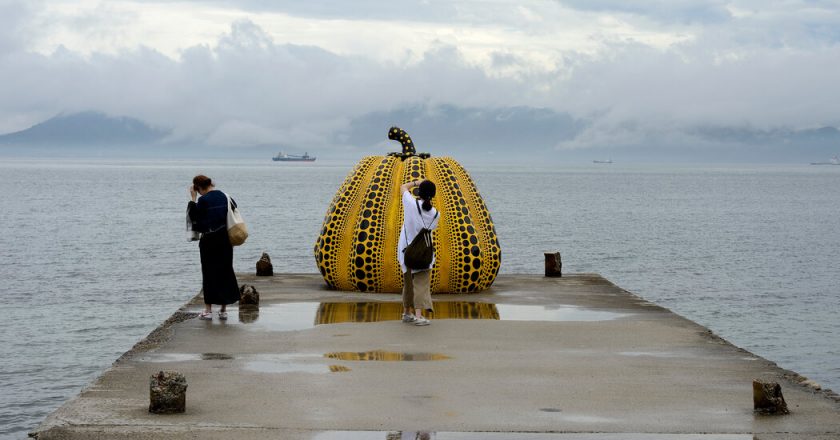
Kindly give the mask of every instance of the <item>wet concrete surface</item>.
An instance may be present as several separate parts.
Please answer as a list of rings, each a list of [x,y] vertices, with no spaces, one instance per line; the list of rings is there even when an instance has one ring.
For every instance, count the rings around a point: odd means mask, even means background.
[[[417,327],[399,322],[399,295],[347,293],[325,290],[320,276],[287,274],[270,277],[240,276],[240,282],[257,286],[262,302],[259,312],[240,312],[233,306],[228,321],[173,320],[125,355],[87,389],[53,413],[35,432],[39,439],[114,438],[136,439],[191,438],[385,439],[420,438],[418,431],[437,439],[723,439],[840,438],[840,405],[829,392],[819,392],[788,379],[796,376],[766,360],[724,342],[704,328],[625,291],[598,276],[586,274],[552,278],[529,275],[502,275],[488,292],[469,295],[434,295],[436,312],[430,327]],[[159,370],[178,370],[188,378],[187,413],[161,417],[148,413],[148,377]],[[780,381],[792,415],[778,417],[756,416],[752,411],[752,378]],[[198,311],[201,307],[197,300],[178,313]]]
[[[753,435],[689,434],[669,434],[665,435],[621,433],[617,434],[556,434],[534,433],[482,433],[411,431],[370,432],[334,431],[315,434],[312,440],[444,440],[753,440]]]

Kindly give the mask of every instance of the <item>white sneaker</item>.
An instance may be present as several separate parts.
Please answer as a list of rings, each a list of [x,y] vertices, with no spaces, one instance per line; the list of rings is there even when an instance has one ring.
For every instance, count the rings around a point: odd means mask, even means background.
[[[402,316],[402,322],[405,323],[412,323],[416,321],[416,317],[414,315],[410,314],[405,314],[405,312]]]
[[[430,321],[426,318],[421,316],[422,317],[415,317],[414,325],[419,326],[426,326],[430,325]]]
[[[201,312],[198,317],[201,320],[212,320],[212,312]]]
[[[227,320],[228,318],[228,313],[226,312],[219,312],[218,314],[218,318],[221,320]]]

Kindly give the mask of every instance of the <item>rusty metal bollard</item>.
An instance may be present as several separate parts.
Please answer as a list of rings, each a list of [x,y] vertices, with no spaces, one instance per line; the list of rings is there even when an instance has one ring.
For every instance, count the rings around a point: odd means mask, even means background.
[[[545,257],[545,277],[562,277],[562,265],[561,256],[560,252],[550,253],[544,253]]]
[[[753,380],[753,389],[754,411],[761,414],[790,414],[783,396],[780,385],[775,382],[767,382],[759,380]]]
[[[162,371],[152,375],[150,379],[150,401],[149,412],[159,414],[184,413],[185,409],[187,383],[183,374],[175,371]]]

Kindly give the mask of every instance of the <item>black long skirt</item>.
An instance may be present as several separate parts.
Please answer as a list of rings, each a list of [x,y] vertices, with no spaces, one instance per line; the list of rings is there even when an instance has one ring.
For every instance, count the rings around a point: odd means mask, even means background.
[[[233,268],[233,248],[230,243],[226,229],[223,228],[220,232],[202,234],[199,244],[202,273],[202,284],[205,304],[215,304],[224,305],[236,303],[240,299],[239,286]]]

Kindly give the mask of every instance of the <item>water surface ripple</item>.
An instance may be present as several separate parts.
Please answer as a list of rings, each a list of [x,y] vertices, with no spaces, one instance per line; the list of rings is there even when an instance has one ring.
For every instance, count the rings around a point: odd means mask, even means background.
[[[503,251],[502,273],[541,273],[543,251],[562,251],[565,272],[599,272],[621,286],[711,328],[730,341],[835,389],[840,389],[840,297],[837,293],[840,244],[840,167],[776,166],[570,166],[548,169],[472,166],[465,161],[493,216]],[[197,245],[186,242],[183,227],[189,180],[197,173],[208,174],[239,202],[252,235],[247,244],[235,251],[236,271],[251,271],[263,250],[269,252],[277,272],[317,272],[311,252],[328,203],[353,164],[282,164],[255,162],[152,162],[9,160],[0,161],[0,194],[5,195],[0,215],[0,278],[4,283],[4,331],[0,333],[0,352],[5,353],[0,378],[0,439],[22,438],[50,412],[76,393],[198,291],[200,280]]]

